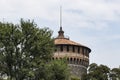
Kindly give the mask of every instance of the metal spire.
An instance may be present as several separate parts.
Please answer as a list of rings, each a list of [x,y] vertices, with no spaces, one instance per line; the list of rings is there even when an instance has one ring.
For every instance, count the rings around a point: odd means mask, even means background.
[[[62,6],[60,6],[60,27],[62,27]]]
[[[69,41],[69,38],[65,38],[64,33],[64,31],[62,29],[62,6],[60,6],[60,30],[58,32],[58,37],[56,38],[63,39],[68,39]]]
[[[62,6],[60,6],[60,30],[57,32],[59,33],[58,38],[64,38],[64,31],[62,29]]]

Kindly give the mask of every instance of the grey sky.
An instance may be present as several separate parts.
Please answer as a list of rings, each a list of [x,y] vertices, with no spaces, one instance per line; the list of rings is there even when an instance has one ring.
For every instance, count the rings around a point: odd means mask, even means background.
[[[53,35],[56,36],[57,36],[57,32],[59,29],[59,8],[61,4],[63,9],[62,11],[63,17],[63,28],[65,32],[65,34],[69,36],[71,40],[78,42],[91,48],[92,50],[91,54],[90,55],[90,63],[95,62],[99,64],[104,64],[109,66],[110,67],[119,67],[120,63],[120,0],[0,0],[0,21],[5,21],[17,23],[19,22],[20,18],[29,19],[34,19],[38,26],[43,27],[48,27],[54,31]]]

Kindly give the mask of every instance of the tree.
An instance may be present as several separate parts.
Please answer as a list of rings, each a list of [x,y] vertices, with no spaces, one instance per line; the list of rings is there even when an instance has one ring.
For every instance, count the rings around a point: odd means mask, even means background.
[[[111,71],[111,72],[110,76],[111,80],[120,80],[120,68],[113,68]]]
[[[99,65],[95,64],[97,63],[93,63],[89,65],[88,69],[88,73],[83,75],[82,78],[82,80],[120,80],[120,68],[115,68],[111,69],[105,65],[101,65],[103,64]]]
[[[92,63],[92,65],[91,63],[88,69],[88,74],[83,75],[82,80],[108,80],[110,72],[110,68],[106,67],[108,66],[103,65],[99,65],[99,67],[96,63]]]
[[[80,78],[76,76],[71,76],[71,80],[80,80]]]
[[[59,60],[55,60],[50,63],[50,67],[51,69],[50,68],[51,71],[52,76],[51,74],[51,80],[69,80],[70,76],[69,67],[68,69],[67,60],[65,59],[61,59]],[[50,79],[49,78],[49,80],[50,80]]]
[[[25,21],[21,19],[20,24],[15,25],[11,23],[1,23],[0,21],[0,76],[6,76],[11,80],[21,80],[26,79],[31,80],[29,79],[41,80],[38,78],[44,77],[39,75],[43,74],[42,70],[46,65],[42,64],[48,62],[51,58],[54,49],[54,45],[52,37],[51,39],[52,32],[48,28],[44,28],[42,29],[38,28],[34,21],[31,22],[30,20],[26,21]]]

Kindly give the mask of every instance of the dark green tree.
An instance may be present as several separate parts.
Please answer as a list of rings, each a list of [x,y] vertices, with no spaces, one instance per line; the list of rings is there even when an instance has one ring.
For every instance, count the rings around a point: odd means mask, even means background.
[[[51,37],[52,33],[51,30],[50,30],[46,28],[41,29],[37,27],[37,25],[33,22],[35,21],[29,21],[31,20],[25,21],[21,19],[20,24],[16,25],[15,25],[11,23],[1,23],[0,21],[0,76],[6,76],[11,80],[21,80],[25,79],[29,80],[33,79],[35,80],[39,80],[44,76],[42,76],[44,72],[41,70],[45,70],[46,72],[45,67],[47,65],[43,65],[50,60],[54,49],[54,45],[53,40]]]
[[[120,68],[114,68],[111,70],[110,79],[113,80],[120,80]]]
[[[76,76],[71,76],[71,80],[80,80],[80,78]]]
[[[55,60],[50,63],[51,76],[51,80],[69,80],[70,78],[70,74],[69,69],[67,64],[67,60],[65,59],[61,59],[59,60]],[[49,78],[49,80],[50,80],[50,79]]]
[[[88,74],[83,75],[82,80],[108,80],[110,73],[110,68],[106,67],[108,66],[103,65],[99,65],[99,67],[96,63],[92,63],[92,65],[91,63],[88,69]]]

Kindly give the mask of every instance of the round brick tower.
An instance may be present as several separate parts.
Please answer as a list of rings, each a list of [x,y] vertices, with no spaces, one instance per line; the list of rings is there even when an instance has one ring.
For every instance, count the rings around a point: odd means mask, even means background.
[[[85,46],[70,40],[64,36],[64,30],[63,32],[62,27],[60,27],[60,30],[58,32],[58,36],[59,37],[55,38],[54,42],[56,49],[54,53],[54,54],[53,58],[56,59],[61,59],[65,57],[67,58],[68,64],[71,70],[71,74],[76,76],[80,77],[83,75],[81,74],[86,74],[87,72],[87,68],[89,64],[89,54],[91,51],[91,49]]]

